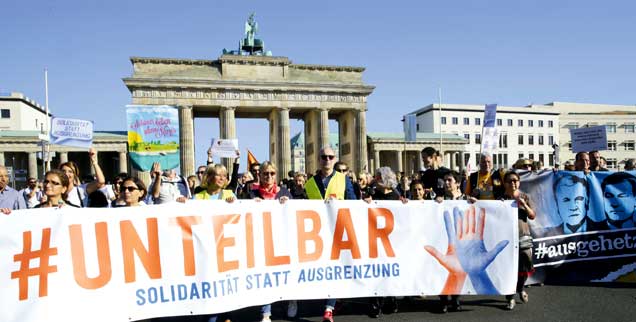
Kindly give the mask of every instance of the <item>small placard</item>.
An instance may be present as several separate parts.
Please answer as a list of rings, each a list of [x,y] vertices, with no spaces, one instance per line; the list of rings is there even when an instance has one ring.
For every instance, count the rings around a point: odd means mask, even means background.
[[[603,150],[607,150],[607,141],[606,126],[596,126],[594,127],[589,127],[574,129],[570,129],[571,140],[572,146],[572,152],[576,153],[581,152],[598,151]]]
[[[212,154],[215,156],[229,158],[234,158],[238,157],[237,151],[239,151],[238,143],[238,139],[213,139],[211,149],[212,147]]]

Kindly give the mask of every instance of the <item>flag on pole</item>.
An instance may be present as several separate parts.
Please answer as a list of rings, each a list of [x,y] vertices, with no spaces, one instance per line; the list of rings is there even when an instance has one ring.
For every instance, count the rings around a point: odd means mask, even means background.
[[[259,164],[258,160],[255,157],[249,149],[247,151],[247,161],[248,169],[250,169],[251,165],[254,164]]]
[[[416,120],[416,115],[414,114],[408,114],[404,116],[404,122],[403,127],[404,125],[405,142],[412,142],[416,141],[416,127],[417,129]]]
[[[496,127],[496,104],[488,104],[485,106],[484,119],[482,131],[481,152],[483,153],[487,152],[488,153],[493,154],[497,152],[499,136],[498,135],[498,131]]]

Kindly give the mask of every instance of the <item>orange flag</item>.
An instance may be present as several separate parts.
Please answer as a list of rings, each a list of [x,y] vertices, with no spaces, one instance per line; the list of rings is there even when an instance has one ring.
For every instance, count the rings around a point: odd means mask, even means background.
[[[251,165],[255,163],[257,164],[259,163],[258,161],[249,149],[247,151],[247,161],[248,169],[250,169]]]

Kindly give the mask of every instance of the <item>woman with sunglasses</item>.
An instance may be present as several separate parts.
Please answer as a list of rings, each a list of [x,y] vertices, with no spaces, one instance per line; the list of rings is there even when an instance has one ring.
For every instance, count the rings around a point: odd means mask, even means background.
[[[55,169],[45,172],[45,178],[43,182],[44,193],[47,197],[46,200],[33,208],[48,208],[69,206],[74,207],[79,207],[71,203],[66,200],[70,185],[70,180],[63,171]]]
[[[279,200],[281,204],[293,197],[286,187],[279,186],[277,183],[277,168],[272,162],[266,161],[260,165],[259,182],[258,188],[250,190],[249,198],[257,201],[264,200]],[[262,322],[267,322],[271,321],[271,304],[266,304],[261,307]],[[287,316],[291,318],[296,316],[297,312],[297,301],[289,301]]]
[[[503,200],[516,200],[518,211],[519,251],[518,275],[517,280],[516,291],[519,295],[521,302],[528,303],[528,295],[523,289],[525,283],[527,279],[534,271],[532,260],[532,240],[528,220],[534,220],[536,215],[530,204],[529,198],[526,194],[519,190],[520,186],[520,177],[515,171],[510,171],[505,174],[503,178],[504,184],[504,189]],[[506,295],[507,304],[506,309],[513,310],[515,306],[514,294]]]
[[[123,180],[120,186],[120,197],[124,204],[122,207],[130,207],[146,205],[143,201],[147,193],[147,189],[144,183],[139,179],[135,177],[128,177]]]
[[[58,169],[63,171],[69,179],[69,190],[67,191],[68,201],[73,204],[80,207],[86,207],[88,204],[88,196],[95,191],[101,188],[105,185],[105,178],[101,168],[98,163],[96,150],[93,148],[89,148],[89,157],[91,164],[94,168],[96,180],[84,184],[80,184],[80,176],[79,169],[76,163],[72,161],[66,162],[59,165]]]

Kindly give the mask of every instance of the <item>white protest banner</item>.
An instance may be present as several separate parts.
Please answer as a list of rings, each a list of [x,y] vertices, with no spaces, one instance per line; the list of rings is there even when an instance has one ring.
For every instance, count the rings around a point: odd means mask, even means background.
[[[93,134],[93,122],[84,120],[60,118],[52,118],[51,122],[50,143],[54,144],[86,148],[90,148],[92,144]]]
[[[576,153],[581,152],[598,151],[607,149],[607,141],[606,126],[596,126],[594,127],[589,127],[573,129],[570,129],[572,152]]]
[[[0,301],[3,305],[0,316],[2,322],[77,321],[130,321],[165,316],[215,313],[291,299],[306,299],[447,294],[514,294],[517,275],[518,248],[517,209],[511,201],[480,201],[472,205],[464,201],[412,201],[406,204],[394,200],[369,204],[360,201],[289,201],[282,205],[276,201],[248,201],[229,203],[218,201],[192,201],[160,205],[114,208],[57,208],[20,210],[0,218]]]
[[[239,150],[238,143],[238,139],[212,139],[212,144],[211,146],[213,155],[220,157],[232,158],[236,158],[238,156],[237,151]]]

